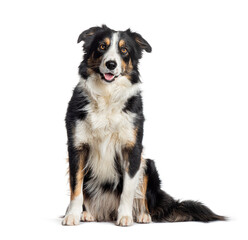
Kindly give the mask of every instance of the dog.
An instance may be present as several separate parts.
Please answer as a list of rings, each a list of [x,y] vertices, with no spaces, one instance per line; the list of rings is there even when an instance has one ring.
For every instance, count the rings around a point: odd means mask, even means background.
[[[199,201],[179,201],[175,200],[161,189],[161,182],[154,161],[150,159],[144,159],[142,155],[142,145],[144,118],[138,66],[143,51],[152,52],[150,44],[139,34],[130,30],[122,31],[115,31],[103,25],[99,27],[93,27],[81,33],[78,39],[78,43],[84,41],[83,49],[85,54],[79,68],[80,81],[75,88],[67,109],[66,122],[68,141],[69,168],[70,202],[63,220],[62,225],[76,225],[83,221],[115,221],[118,226],[127,226],[132,225],[134,221],[138,223],[162,222],[197,221],[208,222],[218,220],[225,220],[224,216],[217,215]]]

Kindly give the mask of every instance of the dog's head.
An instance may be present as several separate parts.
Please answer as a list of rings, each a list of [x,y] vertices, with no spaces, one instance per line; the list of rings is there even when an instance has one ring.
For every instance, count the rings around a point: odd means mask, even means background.
[[[99,74],[102,80],[108,83],[110,83],[116,80],[117,81],[119,76],[125,76],[133,83],[139,82],[139,76],[137,67],[139,60],[142,56],[143,49],[144,50],[150,53],[152,49],[149,44],[140,34],[133,32],[129,29],[125,31],[115,31],[109,28],[105,24],[101,27],[93,27],[81,33],[78,39],[78,43],[84,41],[83,47],[85,54],[82,62],[79,67],[79,73],[83,78],[87,79],[90,74],[94,73]]]

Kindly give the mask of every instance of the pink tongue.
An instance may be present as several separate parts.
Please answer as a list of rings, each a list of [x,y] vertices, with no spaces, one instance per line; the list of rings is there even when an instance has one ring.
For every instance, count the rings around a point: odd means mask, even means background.
[[[114,77],[114,75],[109,73],[105,73],[104,76],[107,81],[111,81]]]

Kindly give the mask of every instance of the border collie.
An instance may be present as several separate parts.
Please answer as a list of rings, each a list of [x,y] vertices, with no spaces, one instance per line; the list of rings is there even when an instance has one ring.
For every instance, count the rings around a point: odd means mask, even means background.
[[[194,201],[179,201],[175,200],[161,189],[159,176],[153,160],[142,158],[142,144],[144,119],[140,86],[141,82],[139,77],[138,64],[143,51],[151,52],[152,48],[146,40],[139,34],[130,30],[122,31],[115,31],[104,25],[100,27],[93,27],[81,33],[78,39],[78,43],[84,41],[83,49],[85,54],[79,68],[80,81],[75,88],[67,109],[66,124],[68,139],[69,169],[70,201],[62,225],[77,225],[81,221],[115,221],[118,226],[130,226],[133,222],[142,223],[156,222],[201,221],[205,222],[217,220],[225,220],[225,217],[217,215],[201,203]]]

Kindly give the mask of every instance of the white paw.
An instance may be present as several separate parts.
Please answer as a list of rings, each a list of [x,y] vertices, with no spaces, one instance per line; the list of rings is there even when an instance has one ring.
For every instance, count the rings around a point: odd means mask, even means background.
[[[64,218],[62,222],[62,225],[67,225],[69,226],[78,225],[80,221],[80,215],[77,215],[70,213],[68,214],[64,217]]]
[[[150,223],[151,222],[151,218],[150,214],[146,213],[142,213],[144,214],[139,215],[136,220],[137,223]]]
[[[133,218],[129,216],[124,216],[120,218],[117,220],[117,225],[120,226],[129,226],[133,224]]]
[[[91,222],[95,221],[94,217],[88,212],[87,211],[83,211],[83,213],[81,215],[81,221],[90,222]]]

